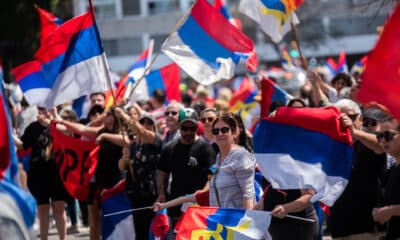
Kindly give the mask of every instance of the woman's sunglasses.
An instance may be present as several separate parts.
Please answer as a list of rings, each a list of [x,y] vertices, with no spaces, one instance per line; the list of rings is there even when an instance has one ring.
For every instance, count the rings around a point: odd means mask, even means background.
[[[209,118],[200,118],[200,120],[202,123],[211,122],[212,122],[216,119],[212,117],[207,117]]]
[[[224,134],[229,132],[230,130],[230,128],[228,127],[223,127],[221,128],[213,128],[212,130],[212,134],[214,135],[218,135],[219,133],[220,132]]]
[[[378,132],[376,135],[378,142],[382,140],[383,138],[386,142],[390,142],[398,133],[389,131],[386,131],[382,132]]]

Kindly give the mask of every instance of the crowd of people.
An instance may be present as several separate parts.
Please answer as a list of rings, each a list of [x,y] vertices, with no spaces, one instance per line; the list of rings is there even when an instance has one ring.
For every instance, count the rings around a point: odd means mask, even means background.
[[[400,126],[398,121],[390,115],[383,106],[373,103],[366,105],[358,103],[355,94],[361,82],[359,75],[352,76],[345,73],[339,73],[331,80],[316,70],[306,72],[306,82],[288,103],[276,102],[271,104],[270,114],[274,114],[276,108],[285,106],[297,108],[335,106],[341,111],[341,126],[349,129],[353,140],[354,156],[350,179],[344,192],[330,209],[330,213],[322,217],[320,206],[309,201],[315,193],[314,189],[301,189],[291,190],[273,189],[265,179],[260,180],[256,177],[258,171],[253,149],[250,129],[246,129],[240,116],[229,111],[229,101],[233,93],[229,87],[219,88],[214,99],[206,87],[195,85],[182,93],[183,102],[170,101],[167,105],[165,92],[157,88],[148,100],[125,105],[121,104],[106,110],[106,98],[104,93],[94,93],[90,95],[90,105],[87,117],[80,120],[69,103],[50,110],[28,105],[24,100],[13,113],[15,130],[14,139],[18,149],[32,148],[32,156],[27,172],[26,185],[37,201],[41,240],[47,239],[49,227],[49,212],[51,207],[60,239],[67,239],[67,211],[72,225],[68,232],[79,232],[76,200],[71,197],[62,183],[52,150],[52,140],[48,130],[51,122],[56,123],[59,130],[68,135],[90,141],[95,141],[100,147],[97,167],[90,185],[89,202],[79,202],[82,224],[90,228],[90,239],[100,239],[100,197],[103,191],[112,187],[122,180],[126,180],[126,191],[133,209],[152,206],[153,209],[132,212],[137,240],[149,239],[149,228],[156,211],[166,208],[174,226],[183,212],[182,203],[195,202],[200,205],[227,208],[252,209],[270,211],[273,218],[267,234],[274,239],[322,239],[322,225],[326,226],[324,231],[335,239],[400,239],[400,169],[398,164],[400,160]],[[288,214],[316,220],[312,222],[286,218]],[[256,184],[263,186],[264,193],[257,197]],[[170,231],[167,239],[174,239],[174,232]],[[256,123],[260,116],[253,116],[252,123]],[[37,120],[32,119],[37,114]]]

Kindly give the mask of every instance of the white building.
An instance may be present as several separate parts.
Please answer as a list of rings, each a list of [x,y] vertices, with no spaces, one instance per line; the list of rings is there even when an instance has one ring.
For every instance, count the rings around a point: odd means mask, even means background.
[[[134,62],[137,57],[146,47],[150,38],[155,39],[155,52],[159,51],[161,44],[175,27],[179,20],[189,8],[194,0],[93,0],[98,24],[110,65],[114,71],[123,72]],[[375,28],[383,23],[392,6],[386,6],[380,10],[376,17],[374,17],[380,4],[363,4],[370,0],[306,0],[297,12],[301,22],[299,29],[300,42],[304,55],[308,57],[314,57],[336,55],[342,50],[346,51],[348,55],[365,53],[371,50],[376,40]],[[280,58],[271,44],[266,42],[264,34],[259,31],[257,25],[236,11],[239,0],[226,0],[233,14],[242,20],[243,29],[255,42],[260,61],[275,61]],[[87,10],[88,0],[74,0],[74,14],[77,15]],[[157,68],[171,62],[167,57],[161,54],[155,62],[153,67]],[[291,38],[287,35],[286,40]]]

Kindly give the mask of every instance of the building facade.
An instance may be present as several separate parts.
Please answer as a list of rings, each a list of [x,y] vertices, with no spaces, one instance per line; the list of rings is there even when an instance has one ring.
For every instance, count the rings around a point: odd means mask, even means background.
[[[387,4],[381,7],[380,1],[360,0],[305,0],[303,5],[298,9],[297,13],[301,23],[297,28],[301,47],[306,57],[319,57],[337,55],[341,50],[345,50],[348,55],[355,54],[364,54],[371,50],[376,40],[376,27],[383,24],[393,6]],[[114,71],[123,72],[134,62],[136,57],[146,48],[150,38],[155,39],[155,52],[159,51],[162,43],[175,28],[177,23],[188,10],[192,4],[194,0],[93,0],[98,24],[110,65]],[[260,61],[275,61],[279,59],[279,53],[275,49],[280,46],[274,46],[269,40],[259,29],[256,24],[237,11],[238,0],[226,0],[232,14],[241,20],[244,32],[255,41]],[[87,0],[74,0],[74,14],[78,15],[86,10],[88,6]],[[154,68],[162,66],[171,62],[166,56],[160,54],[154,64]],[[289,33],[279,45],[287,43],[291,40],[291,34]]]

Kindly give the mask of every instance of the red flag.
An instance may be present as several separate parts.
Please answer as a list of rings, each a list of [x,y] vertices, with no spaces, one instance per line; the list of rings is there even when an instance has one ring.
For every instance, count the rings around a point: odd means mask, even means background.
[[[48,38],[54,31],[58,26],[62,24],[62,22],[56,17],[51,13],[39,7],[36,7],[36,9],[40,18],[40,26],[41,30],[40,39],[40,47],[36,53],[35,52],[35,56],[39,56],[43,53],[42,52],[46,50],[44,46],[46,46],[46,42]]]
[[[93,142],[85,141],[65,135],[57,130],[55,124],[51,124],[50,132],[53,138],[53,150],[61,178],[67,190],[71,195],[73,197],[79,200],[84,201],[88,199],[89,195],[89,188],[90,180],[94,173],[97,165],[97,155],[99,146],[95,148],[95,143]]]
[[[363,102],[375,101],[386,106],[398,120],[400,117],[400,110],[399,106],[400,98],[400,48],[398,47],[400,36],[400,2],[391,16],[385,26],[383,32],[371,54],[368,57],[365,71],[362,78],[362,82],[360,90],[358,94],[358,99]]]
[[[154,239],[164,239],[167,233],[170,228],[170,222],[169,218],[167,214],[167,209],[163,209],[158,212],[157,213],[153,220],[151,224],[150,230],[151,232],[150,233]]]

